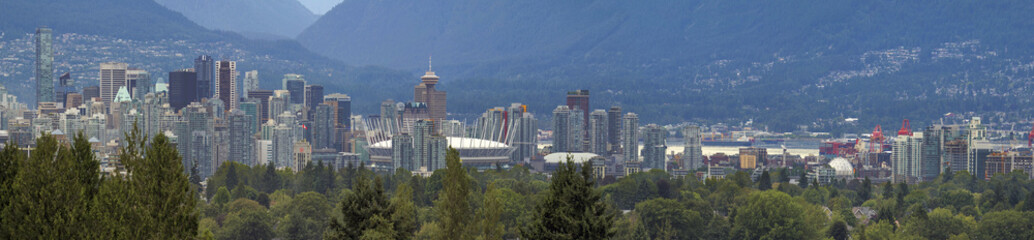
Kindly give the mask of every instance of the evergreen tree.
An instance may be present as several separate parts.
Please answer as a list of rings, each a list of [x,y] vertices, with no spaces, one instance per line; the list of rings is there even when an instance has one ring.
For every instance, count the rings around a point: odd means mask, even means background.
[[[49,134],[43,133],[36,141],[36,146],[29,158],[19,170],[11,186],[9,205],[4,209],[2,217],[2,226],[11,239],[65,239],[80,238],[80,233],[76,226],[83,223],[76,221],[82,218],[78,207],[85,207],[85,201],[81,197],[81,186],[73,170],[74,162],[70,149],[59,144],[55,138]]]
[[[830,227],[828,231],[828,236],[835,240],[847,240],[850,236],[849,232],[847,228],[847,224],[844,221],[836,220]]]
[[[611,228],[614,222],[614,216],[609,214],[607,205],[602,201],[601,192],[593,188],[594,184],[591,164],[587,162],[581,167],[581,174],[578,174],[577,165],[569,159],[566,163],[561,163],[554,172],[547,195],[535,208],[531,222],[521,229],[521,234],[524,238],[533,239],[606,239],[612,237],[614,233]]]
[[[382,185],[378,177],[372,187],[365,174],[357,174],[351,194],[348,194],[339,204],[340,218],[333,218],[323,236],[324,239],[357,240],[363,235],[365,231],[378,227],[380,223],[374,220],[375,217],[383,219],[388,210],[388,201],[384,194]]]
[[[482,240],[499,240],[503,239],[504,228],[500,221],[502,213],[501,199],[496,193],[494,183],[489,185],[485,192],[482,206],[478,211],[479,226],[480,234],[477,239]]]
[[[466,171],[462,166],[458,152],[455,148],[450,148],[447,153],[446,160],[446,173],[442,181],[443,187],[439,194],[439,198],[435,205],[438,212],[439,220],[443,236],[447,236],[452,239],[459,239],[464,240],[472,238],[469,226],[471,222],[472,212],[469,200],[470,194],[471,183]]]
[[[265,170],[262,176],[261,185],[262,183],[261,189],[265,192],[270,194],[280,189],[281,186],[280,177],[277,173],[274,165],[271,163],[265,166]]]
[[[227,189],[235,189],[239,181],[235,165],[237,165],[230,162],[228,162],[222,165],[227,166],[225,178],[224,183],[224,187],[225,185]]]
[[[197,233],[199,219],[196,210],[195,194],[191,188],[176,148],[172,146],[165,134],[158,134],[147,149],[145,157],[135,158],[130,162],[126,162],[127,169],[130,173],[132,190],[137,195],[136,204],[144,221],[134,228],[140,229],[137,236],[149,239],[182,239],[194,237]],[[145,146],[144,141],[139,141],[140,146]]]
[[[393,225],[394,231],[394,235],[393,239],[401,240],[412,239],[417,229],[417,208],[412,200],[413,194],[412,188],[407,183],[403,183],[397,187],[397,189],[389,204],[391,213],[390,220]]]
[[[25,160],[25,154],[18,149],[17,144],[12,141],[6,144],[0,154],[0,224],[4,224],[0,228],[0,239],[10,239],[14,237],[9,235],[10,233],[6,227],[7,223],[3,220],[8,218],[5,211],[12,202],[14,197],[13,184],[18,173]]]
[[[766,169],[759,178],[759,184],[758,189],[762,191],[768,190],[771,189],[772,184],[771,181],[769,172]]]
[[[807,189],[809,185],[809,183],[807,177],[807,171],[805,170],[804,169],[799,177],[799,184],[802,189]]]
[[[871,198],[872,186],[871,180],[867,177],[865,177],[860,188],[858,192],[859,202],[860,203],[864,202],[870,199]]]

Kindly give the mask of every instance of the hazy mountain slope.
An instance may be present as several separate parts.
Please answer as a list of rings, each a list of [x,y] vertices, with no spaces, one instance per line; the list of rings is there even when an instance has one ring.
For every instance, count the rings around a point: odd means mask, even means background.
[[[233,33],[208,30],[152,1],[126,0],[6,0],[0,2],[0,60],[0,81],[11,90],[20,85],[32,89],[33,52],[31,35],[38,26],[48,26],[54,30],[55,72],[71,72],[79,86],[96,85],[97,64],[102,62],[121,61],[148,71],[155,77],[167,78],[167,72],[192,66],[193,58],[205,53],[219,59],[237,60],[239,71],[260,70],[261,87],[269,89],[279,88],[281,76],[286,73],[303,73],[310,84],[324,84],[326,93],[339,92],[348,94],[356,98],[353,108],[360,112],[378,110],[379,100],[359,100],[394,98],[411,94],[397,89],[411,87],[418,78],[408,73],[376,67],[352,67],[313,53],[292,40],[272,41],[249,40]],[[34,95],[29,91],[11,91],[19,96],[19,101],[32,102]]]
[[[1034,51],[1034,24],[1028,16],[1034,6],[1024,1],[864,1],[858,0],[802,1],[723,0],[643,1],[598,0],[592,1],[500,1],[472,0],[408,1],[397,0],[351,0],[341,3],[298,36],[298,41],[311,50],[353,64],[374,64],[419,71],[430,54],[451,98],[480,99],[450,105],[450,110],[478,113],[487,107],[515,101],[530,103],[535,111],[547,115],[552,107],[563,102],[562,91],[580,88],[592,89],[595,109],[616,104],[659,122],[759,118],[758,122],[823,122],[851,116],[872,120],[916,115],[920,118],[935,118],[946,112],[1005,112],[1030,115],[1034,107],[1006,108],[1029,100],[1030,56]],[[929,102],[921,112],[914,107]]]
[[[154,0],[160,4],[168,8],[181,13],[188,18],[207,28],[245,33],[259,33],[272,34],[292,38],[316,20],[317,16],[296,0]]]

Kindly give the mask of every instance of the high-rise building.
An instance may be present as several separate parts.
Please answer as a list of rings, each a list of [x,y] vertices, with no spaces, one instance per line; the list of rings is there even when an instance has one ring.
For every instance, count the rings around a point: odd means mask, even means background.
[[[237,91],[237,80],[236,61],[216,61],[217,71],[215,79],[215,89],[216,91],[215,96],[222,101],[224,106],[223,109],[229,110],[230,109],[236,109],[238,104],[239,98]]]
[[[567,105],[559,105],[553,112],[553,141],[552,152],[569,152],[571,148],[570,144],[572,136],[570,136],[571,130],[571,112]]]
[[[273,152],[273,163],[276,167],[281,168],[292,167],[290,162],[291,160],[291,148],[293,147],[295,140],[294,135],[294,129],[286,124],[280,123],[275,127],[274,127],[272,132]]]
[[[55,102],[54,89],[54,70],[53,68],[54,52],[52,44],[52,30],[48,28],[38,28],[35,35],[35,52],[36,56],[35,63],[36,93],[36,100],[37,104],[32,105],[35,107],[41,102]]]
[[[259,120],[263,123],[272,117],[269,111],[269,105],[270,97],[272,97],[274,92],[271,90],[265,90],[258,89],[250,91],[248,98],[258,100],[259,116]],[[271,114],[274,116],[276,114]]]
[[[305,140],[302,140],[295,143],[292,149],[293,151],[293,159],[292,167],[296,172],[302,169],[306,166],[311,163],[312,151],[311,145]]]
[[[288,99],[290,104],[304,104],[305,96],[305,87],[306,83],[302,75],[294,74],[285,74],[283,82],[284,82],[284,90],[290,91],[290,98]]]
[[[152,88],[152,83],[150,75],[147,71],[139,69],[131,68],[126,70],[126,83],[125,85],[132,99],[142,99],[147,93],[151,92]]]
[[[250,98],[252,97],[248,94],[253,90],[259,89],[259,85],[258,70],[252,70],[245,72],[245,76],[243,82],[243,87],[241,93],[244,98]]]
[[[67,95],[75,93],[74,81],[71,77],[70,72],[66,72],[60,76],[57,85],[56,94],[55,99],[56,97],[56,102],[61,103],[66,103],[67,99]],[[66,104],[66,108],[68,107]]]
[[[319,104],[313,111],[313,119],[311,128],[313,141],[312,142],[314,149],[334,148],[332,141],[333,140],[334,126],[333,120],[335,116],[333,114],[334,110],[332,106],[325,104]]]
[[[201,55],[195,59],[194,63],[197,80],[196,83],[196,98],[192,101],[199,101],[204,98],[212,98],[215,75],[215,61],[209,55]]]
[[[83,96],[83,95],[76,93],[72,92],[74,93],[68,93],[65,98],[66,98],[65,105],[66,108],[71,108],[78,107],[84,103]]]
[[[314,85],[309,85],[305,86],[305,102],[304,104],[310,111],[316,108],[320,103],[321,105],[324,101],[324,93],[322,85],[312,84]]]
[[[666,141],[667,131],[664,127],[654,124],[648,124],[644,130],[644,146],[642,150],[643,159],[643,163],[642,167],[645,169],[656,169],[667,170],[666,165],[666,148],[667,150]]]
[[[911,136],[907,135],[900,135],[895,138],[892,148],[892,167],[893,171],[892,180],[895,182],[901,182],[914,183],[922,179],[921,169],[923,150],[923,132],[915,133]]]
[[[596,110],[591,113],[589,121],[589,136],[590,147],[589,152],[602,156],[608,155],[607,149],[609,138],[608,118],[606,110]]]
[[[966,170],[978,179],[984,179],[985,177],[987,156],[993,152],[993,147],[986,137],[986,126],[982,125],[981,118],[979,117],[973,117],[970,122],[967,131],[968,140],[966,157],[967,161],[967,165]]]
[[[447,94],[443,91],[438,91],[435,87],[440,78],[429,67],[428,71],[421,78],[421,83],[414,87],[414,101],[419,102],[426,103],[429,110],[429,117],[432,119],[440,122],[445,120],[447,112]]]
[[[101,63],[100,66],[99,78],[100,88],[100,96],[105,103],[109,103],[113,101],[120,88],[125,86],[127,78],[126,77],[126,73],[128,69],[128,64],[124,63]]]
[[[566,99],[566,103],[569,108],[573,110],[577,109],[583,111],[582,118],[583,121],[582,126],[586,126],[585,130],[587,131],[589,117],[590,105],[589,90],[576,90],[574,91],[568,91]]]
[[[579,115],[583,115],[583,111],[579,109],[575,108],[570,110],[569,124],[568,143],[568,152],[583,152],[589,149],[588,139],[586,133],[586,129],[584,123],[581,118],[578,118]]]
[[[639,137],[638,132],[639,128],[638,117],[635,113],[628,113],[623,117],[622,138],[623,144],[622,148],[625,159],[625,162],[639,162],[639,150],[638,145]]]
[[[395,169],[400,168],[406,169],[410,171],[415,171],[418,167],[414,155],[414,138],[406,133],[401,133],[403,134],[393,136],[391,140],[392,146],[392,161]]]
[[[253,158],[254,148],[254,142],[253,137],[256,131],[254,128],[256,120],[255,115],[250,115],[239,109],[234,109],[229,111],[228,117],[229,129],[229,159],[251,166],[257,165]]]
[[[334,108],[334,120],[335,126],[344,128],[347,130],[351,129],[352,124],[351,121],[351,100],[350,96],[344,94],[338,93],[333,93],[335,94],[330,94],[323,97],[323,101]]]
[[[100,87],[98,86],[88,86],[83,88],[83,96],[84,102],[88,102],[93,100],[95,98],[100,98]]]
[[[513,146],[516,147],[515,151],[512,153],[511,160],[516,163],[524,162],[528,162],[536,156],[537,152],[537,143],[538,121],[531,112],[524,112],[521,117],[515,134],[513,140]]]
[[[389,99],[382,102],[380,109],[381,123],[384,127],[389,133],[393,134],[401,132],[401,115],[397,105],[393,100]]]
[[[607,112],[608,123],[608,150],[610,154],[614,154],[621,153],[620,149],[621,147],[621,137],[622,115],[622,111],[621,107],[616,106],[612,106]]]
[[[183,69],[172,72],[169,72],[169,94],[168,92],[170,106],[175,110],[181,109],[197,99],[197,76],[194,69]]]
[[[700,127],[695,125],[685,126],[683,130],[684,144],[684,149],[682,157],[682,164],[680,167],[685,170],[693,171],[704,166],[702,148],[702,137]]]

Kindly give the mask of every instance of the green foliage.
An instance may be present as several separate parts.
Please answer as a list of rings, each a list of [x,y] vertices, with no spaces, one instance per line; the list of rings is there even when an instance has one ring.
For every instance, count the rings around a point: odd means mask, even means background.
[[[814,239],[818,237],[818,230],[815,225],[808,224],[805,218],[804,208],[799,204],[793,201],[790,196],[778,191],[765,191],[752,193],[746,205],[736,208],[736,214],[733,218],[733,223],[732,235],[738,239]]]
[[[847,225],[844,221],[835,221],[828,230],[827,235],[835,240],[847,240],[850,236],[848,232]]]
[[[565,163],[561,163],[554,172],[548,194],[536,205],[533,220],[521,230],[521,234],[524,238],[535,239],[606,239],[614,235],[611,228],[614,222],[614,217],[608,210],[609,206],[602,201],[601,193],[594,188],[595,182],[593,177],[591,165],[587,162],[581,166],[581,174],[576,173],[578,166],[570,160]]]
[[[1034,239],[1034,213],[1026,211],[1022,212],[1009,210],[1007,211],[995,212],[984,215],[977,228],[975,233],[972,235],[974,239],[1000,240],[1013,239]]]
[[[649,233],[652,239],[672,239],[676,237],[679,239],[697,239],[703,237],[699,235],[703,232],[706,222],[699,212],[689,209],[687,205],[674,200],[666,199],[654,199],[638,203],[635,209]]]
[[[329,213],[332,208],[324,195],[314,192],[307,192],[300,194],[291,201],[287,207],[287,213],[279,222],[277,226],[277,234],[284,239],[319,239],[322,235],[330,217]]]
[[[418,226],[417,217],[417,208],[412,200],[413,195],[413,191],[407,183],[403,183],[397,187],[397,189],[390,201],[390,210],[391,214],[390,219],[393,226],[395,235],[391,238],[396,239],[409,239],[413,238]]]
[[[370,182],[364,174],[358,174],[354,181],[353,192],[347,195],[344,200],[340,203],[338,208],[340,213],[338,217],[331,220],[329,225],[323,236],[324,239],[335,239],[352,240],[359,239],[365,231],[378,227],[380,223],[372,221],[375,216],[385,220],[385,215],[391,215],[388,211],[388,202],[382,187],[381,182],[378,177],[372,187]]]
[[[442,179],[443,187],[435,204],[439,212],[440,226],[442,229],[442,234],[450,238],[464,240],[473,238],[473,234],[470,230],[469,225],[471,221],[472,210],[470,204],[470,181],[466,171],[461,164],[458,151],[452,148],[447,151],[446,162],[447,167],[445,177]]]
[[[758,190],[762,191],[769,190],[772,188],[771,178],[768,171],[764,170],[758,181],[759,183]]]
[[[947,239],[954,236],[962,234],[971,234],[977,225],[973,217],[958,214],[958,215],[953,214],[950,210],[939,208],[928,213],[925,218],[912,218],[903,228],[904,232],[929,239]]]
[[[269,214],[266,208],[252,200],[244,199],[238,199],[227,205],[229,213],[223,221],[223,225],[216,235],[216,239],[273,239],[275,235],[273,228],[274,219]]]

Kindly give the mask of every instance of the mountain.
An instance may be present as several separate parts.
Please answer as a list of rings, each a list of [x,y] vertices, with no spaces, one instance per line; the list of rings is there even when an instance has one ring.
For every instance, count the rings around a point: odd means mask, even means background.
[[[263,34],[277,35],[289,39],[294,37],[317,19],[316,15],[296,0],[154,0],[160,4],[170,9],[181,13],[191,20],[207,28],[212,29],[231,31],[250,35]]]
[[[327,12],[335,6],[344,0],[297,0],[304,5],[314,13],[318,15],[321,15]]]
[[[349,64],[372,64],[416,71],[424,69],[429,54],[452,99],[476,99],[480,101],[450,102],[449,110],[473,115],[489,107],[522,101],[539,114],[548,116],[552,107],[562,103],[565,90],[591,89],[594,109],[618,104],[652,122],[706,121],[753,120],[788,131],[811,122],[813,129],[828,129],[848,116],[862,119],[860,124],[897,124],[903,116],[919,120],[912,123],[928,123],[948,112],[971,112],[1015,119],[1033,116],[1034,108],[1030,106],[1034,25],[1028,16],[1034,5],[1017,0],[997,1],[957,0],[942,1],[844,0],[813,1],[715,0],[646,1],[597,0],[589,1],[500,1],[472,0],[408,1],[399,0],[348,0],[335,7],[296,38],[304,47]]]
[[[211,55],[217,59],[236,60],[239,71],[258,70],[262,88],[270,89],[279,88],[282,75],[288,73],[304,74],[309,84],[323,84],[327,93],[339,92],[349,94],[356,100],[352,108],[361,113],[378,111],[379,100],[359,100],[397,98],[409,92],[396,90],[411,87],[419,79],[409,73],[377,67],[355,67],[312,53],[293,40],[265,41],[247,39],[235,33],[209,30],[196,24],[177,12],[171,11],[152,1],[126,0],[5,0],[0,3],[0,60],[0,81],[9,89],[33,86],[33,55],[32,34],[38,26],[48,26],[54,30],[55,74],[70,72],[79,87],[97,84],[97,69],[100,62],[120,61],[148,71],[156,78],[166,78],[169,71],[192,67],[194,57],[204,54]],[[23,102],[33,102],[34,95],[28,91],[12,91]]]

